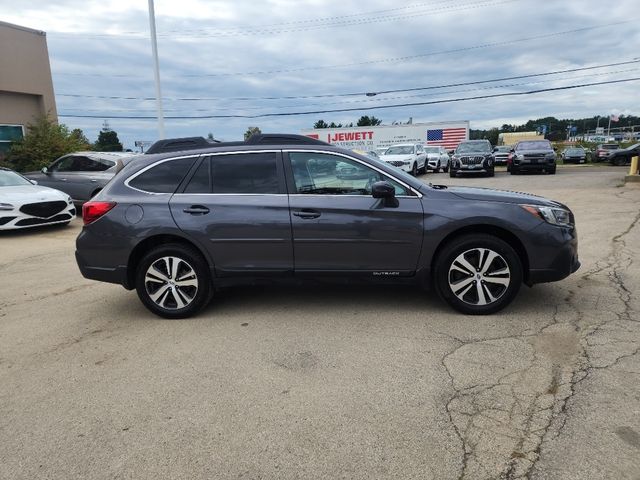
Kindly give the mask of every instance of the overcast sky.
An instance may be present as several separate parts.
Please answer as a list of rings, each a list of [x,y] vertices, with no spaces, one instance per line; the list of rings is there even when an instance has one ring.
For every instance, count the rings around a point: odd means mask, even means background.
[[[464,83],[628,61],[640,58],[637,0],[552,0],[466,0],[394,1],[278,0],[264,1],[156,0],[156,16],[165,116],[248,115],[367,107],[513,92],[640,77],[640,63],[503,82],[387,94],[285,99],[263,99],[267,97],[296,97],[371,92]],[[105,116],[155,116],[155,102],[144,99],[155,95],[146,0],[32,0],[26,1],[0,0],[0,20],[46,31],[60,121],[72,128],[82,128],[91,140],[95,139]],[[387,124],[412,118],[414,122],[469,120],[472,128],[486,128],[548,115],[566,118],[615,113],[640,114],[639,81],[530,95],[375,110],[249,119],[166,119],[167,136],[205,135],[210,132],[222,140],[239,139],[248,126],[258,126],[265,132],[299,132],[321,118],[328,122],[354,122],[363,114],[374,115]],[[128,148],[137,140],[156,140],[158,133],[156,120],[107,119]],[[96,115],[98,119],[76,118],[64,115]],[[94,97],[136,97],[132,99]]]

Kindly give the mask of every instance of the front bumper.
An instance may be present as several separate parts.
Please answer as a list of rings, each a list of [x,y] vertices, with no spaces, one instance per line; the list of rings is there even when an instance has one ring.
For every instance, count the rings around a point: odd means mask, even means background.
[[[578,243],[577,232],[575,228],[559,227],[547,224],[543,224],[532,231],[537,241],[533,248],[536,253],[535,258],[530,258],[530,267],[526,282],[530,286],[534,284],[558,281],[565,278],[579,269],[581,265],[578,255]]]
[[[525,163],[521,161],[515,161],[512,163],[512,167],[519,171],[534,171],[538,172],[549,171],[556,169],[556,162],[551,163],[547,162],[541,163],[542,162],[536,163]]]

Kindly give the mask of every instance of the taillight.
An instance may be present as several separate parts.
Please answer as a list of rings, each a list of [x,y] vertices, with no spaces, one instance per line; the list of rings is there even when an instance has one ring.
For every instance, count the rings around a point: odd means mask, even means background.
[[[82,208],[82,214],[84,225],[87,225],[95,221],[101,217],[109,211],[116,206],[116,202],[93,201],[89,201],[84,204]]]

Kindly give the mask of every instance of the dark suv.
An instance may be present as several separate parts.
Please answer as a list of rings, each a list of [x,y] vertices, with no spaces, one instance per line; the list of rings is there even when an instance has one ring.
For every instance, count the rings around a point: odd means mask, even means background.
[[[313,280],[385,282],[434,286],[439,295],[454,308],[466,314],[491,314],[510,304],[521,285],[561,280],[579,267],[574,216],[566,206],[537,196],[496,190],[428,185],[398,169],[377,160],[315,140],[280,136],[277,144],[265,142],[220,144],[205,149],[140,156],[126,165],[100,193],[83,207],[84,228],[77,238],[76,260],[84,277],[118,284],[136,290],[143,304],[162,317],[181,318],[195,314],[209,302],[216,288],[233,285]],[[346,165],[360,173],[344,177],[336,173]]]
[[[481,173],[487,176],[494,177],[495,161],[492,146],[488,140],[471,140],[461,142],[456,149],[451,159],[450,172],[450,177],[455,177],[459,174],[468,173]]]
[[[545,172],[552,174],[556,174],[556,163],[557,157],[554,149],[548,140],[533,140],[529,141],[522,141],[517,143],[511,153],[510,159],[508,164],[511,175],[515,175],[524,172]]]

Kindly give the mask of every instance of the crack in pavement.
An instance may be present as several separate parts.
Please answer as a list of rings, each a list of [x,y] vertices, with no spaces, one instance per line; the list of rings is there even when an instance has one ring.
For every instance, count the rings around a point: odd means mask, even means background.
[[[625,273],[633,263],[632,254],[627,247],[625,238],[640,224],[639,211],[624,230],[612,238],[609,254],[578,279],[577,289],[571,289],[563,296],[564,302],[556,304],[550,322],[530,334],[518,334],[490,339],[465,340],[449,336],[457,344],[441,358],[441,363],[450,380],[453,394],[446,403],[445,410],[460,444],[462,454],[458,479],[473,478],[498,478],[509,480],[532,477],[546,440],[552,432],[554,438],[560,435],[569,417],[572,399],[576,394],[578,385],[595,370],[610,368],[639,353],[638,341],[640,330],[631,302],[631,290],[625,283]],[[601,295],[592,300],[604,310],[594,312],[576,291],[592,284],[600,278],[604,278]]]

